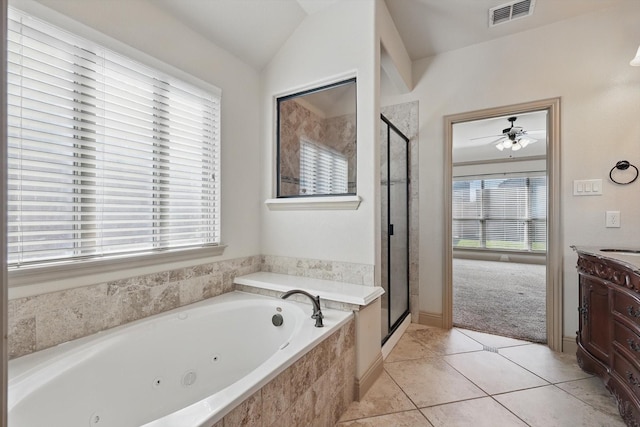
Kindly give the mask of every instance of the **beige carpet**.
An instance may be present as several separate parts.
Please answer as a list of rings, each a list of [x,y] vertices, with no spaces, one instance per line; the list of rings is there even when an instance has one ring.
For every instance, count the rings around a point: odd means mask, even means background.
[[[546,304],[545,265],[537,265],[457,259],[453,259],[453,320],[454,326],[535,342],[546,343]]]

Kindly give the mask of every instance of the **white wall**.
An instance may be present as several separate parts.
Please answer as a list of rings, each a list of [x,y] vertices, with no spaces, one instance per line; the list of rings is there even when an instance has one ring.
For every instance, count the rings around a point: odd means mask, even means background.
[[[132,47],[215,86],[222,90],[221,124],[222,212],[222,242],[228,246],[223,256],[216,259],[226,259],[260,254],[259,239],[260,176],[259,123],[259,73],[229,53],[213,44],[158,7],[150,0],[125,1],[75,0],[39,0],[40,3]],[[10,2],[19,6],[20,0]]]
[[[640,182],[627,186],[618,186],[609,182],[607,174],[616,161],[625,159],[640,166],[640,68],[628,66],[640,42],[640,2],[628,1],[623,6],[602,11],[418,61],[414,63],[413,72],[415,88],[410,95],[389,95],[382,98],[383,105],[418,99],[420,108],[420,311],[442,313],[444,211],[443,200],[444,116],[452,114],[561,96],[561,225],[564,256],[564,336],[574,338],[578,325],[576,308],[578,304],[576,257],[569,245],[640,246]],[[572,180],[588,178],[603,178],[603,197],[573,197]],[[622,227],[618,229],[605,229],[604,221],[605,210],[620,210]]]
[[[375,219],[379,208],[376,184],[379,172],[377,146],[378,115],[376,54],[378,48],[375,38],[375,4],[369,1],[345,0],[334,4],[306,18],[263,71],[262,114],[262,201],[276,197],[276,170],[275,101],[277,97],[353,76],[357,76],[357,194],[363,199],[357,210],[335,211],[270,211],[264,204],[259,208],[262,215],[261,232],[262,254],[369,264],[375,264],[375,233],[378,228]]]

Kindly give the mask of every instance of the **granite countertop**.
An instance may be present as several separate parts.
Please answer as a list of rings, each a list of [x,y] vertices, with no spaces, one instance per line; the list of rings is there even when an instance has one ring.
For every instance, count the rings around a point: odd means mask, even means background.
[[[607,259],[620,263],[633,270],[640,273],[640,247],[633,248],[629,247],[608,246],[570,246],[577,252],[594,256],[598,258]]]

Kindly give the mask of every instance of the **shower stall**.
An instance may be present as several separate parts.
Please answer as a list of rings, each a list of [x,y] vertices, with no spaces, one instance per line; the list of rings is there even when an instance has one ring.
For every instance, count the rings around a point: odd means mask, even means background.
[[[381,115],[381,196],[382,242],[381,246],[382,258],[381,268],[382,286],[386,292],[382,298],[382,343],[384,344],[406,317],[409,313],[409,166],[409,139],[383,115]]]

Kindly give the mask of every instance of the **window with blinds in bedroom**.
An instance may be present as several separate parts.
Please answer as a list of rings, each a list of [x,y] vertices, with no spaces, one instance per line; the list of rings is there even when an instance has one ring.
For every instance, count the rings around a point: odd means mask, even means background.
[[[56,262],[125,256],[220,245],[220,90],[202,88],[145,65],[10,7],[8,27],[8,260],[9,266],[38,265]]]
[[[492,179],[456,179],[453,183],[453,247],[457,249],[462,248],[540,252],[546,251],[547,212],[546,199],[547,185],[545,176],[533,176]]]

